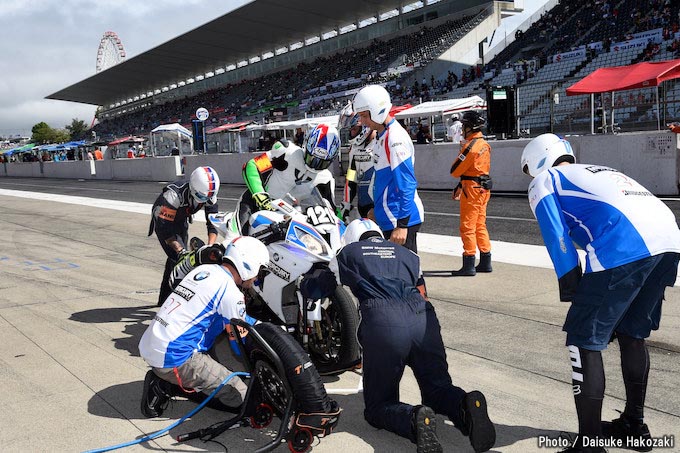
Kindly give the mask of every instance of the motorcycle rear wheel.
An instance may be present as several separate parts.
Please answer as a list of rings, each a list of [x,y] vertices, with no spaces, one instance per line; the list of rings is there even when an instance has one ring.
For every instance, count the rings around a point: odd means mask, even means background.
[[[356,366],[361,361],[357,331],[359,323],[358,309],[352,297],[344,287],[338,286],[328,301],[322,305],[322,320],[314,322],[309,338],[308,347],[308,352],[312,361],[321,375],[330,375],[339,374]]]

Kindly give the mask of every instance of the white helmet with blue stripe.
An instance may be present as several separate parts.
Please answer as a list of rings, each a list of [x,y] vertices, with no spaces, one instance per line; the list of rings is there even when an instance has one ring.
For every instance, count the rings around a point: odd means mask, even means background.
[[[535,177],[542,172],[562,162],[566,162],[575,163],[575,158],[573,150],[568,141],[554,134],[548,133],[538,136],[529,142],[524,149],[521,158],[521,167],[523,172],[533,177]]]
[[[361,219],[356,219],[349,223],[342,237],[341,241],[343,246],[365,239],[372,236],[378,236],[383,237],[382,232],[376,223],[372,220],[365,218]],[[365,234],[370,233],[372,234]]]
[[[240,236],[230,241],[224,241],[223,244],[225,251],[223,255],[223,261],[229,262],[234,266],[242,280],[246,281],[259,276],[261,271],[268,268],[269,262],[269,253],[265,245],[257,239],[249,236]]]

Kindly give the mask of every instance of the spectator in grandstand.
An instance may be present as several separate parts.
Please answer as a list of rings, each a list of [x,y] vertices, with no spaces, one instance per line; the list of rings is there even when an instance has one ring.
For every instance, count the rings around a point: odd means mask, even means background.
[[[350,102],[341,112],[338,125],[339,131],[347,129],[349,146],[348,166],[345,179],[345,187],[343,193],[343,199],[340,209],[340,217],[346,221],[353,207],[353,200],[357,198],[357,209],[360,217],[365,218],[374,205],[369,190],[374,172],[373,163],[373,149],[375,145],[376,132],[368,127],[359,124],[359,116],[353,110]]]
[[[674,215],[666,205],[633,179],[609,167],[577,164],[570,143],[552,134],[543,134],[533,139],[524,149],[521,159],[521,169],[534,179],[529,186],[528,197],[558,278],[560,301],[571,302],[563,328],[572,366],[572,380],[579,430],[578,442],[564,452],[606,452],[602,447],[585,447],[580,441],[584,439],[613,438],[623,442],[624,446],[644,445],[652,439],[644,419],[644,408],[650,362],[645,340],[659,325],[665,288],[675,283],[680,257],[680,232]],[[605,386],[605,375],[601,353],[614,338],[618,339],[626,397],[625,409],[619,418],[610,422],[600,422]],[[576,247],[586,251],[585,273],[582,272]],[[640,451],[651,451],[651,443],[648,449],[632,448]]]
[[[377,143],[374,147],[374,167],[375,171],[373,193],[375,220],[382,230],[385,238],[404,246],[417,253],[417,233],[424,219],[424,209],[418,194],[414,168],[414,148],[410,136],[403,128],[389,113],[392,106],[390,96],[386,89],[379,85],[369,85],[362,88],[355,96],[352,102],[353,109],[359,116],[361,125],[377,131]]]
[[[304,150],[288,140],[282,139],[274,144],[271,150],[252,158],[243,167],[243,175],[247,188],[237,203],[237,211],[242,235],[248,234],[250,213],[259,210],[272,210],[271,199],[284,198],[288,194],[299,200],[303,200],[311,195],[315,186],[323,198],[329,201],[333,210],[337,211],[334,200],[335,182],[334,177],[328,168],[339,154],[340,138],[335,126],[320,123],[309,133]]]
[[[210,166],[196,168],[191,174],[189,179],[178,180],[165,186],[153,205],[152,214],[148,235],[155,233],[167,257],[162,281],[160,287],[158,301],[158,306],[162,305],[171,291],[169,281],[171,273],[175,265],[187,254],[189,221],[195,213],[204,208],[207,227],[208,245],[213,244],[217,238],[217,228],[210,222],[208,214],[218,212],[217,199],[220,183],[218,175]]]
[[[462,388],[453,385],[435,309],[419,290],[420,261],[417,255],[403,247],[384,240],[379,226],[369,219],[356,219],[349,224],[343,238],[343,247],[337,257],[340,280],[350,288],[359,301],[361,320],[358,335],[363,350],[364,416],[367,422],[376,428],[388,430],[417,444],[417,451],[432,453],[443,451],[436,432],[436,413],[446,415],[463,434],[468,436],[475,452],[488,451],[495,443],[495,428],[488,415],[485,397],[480,391],[465,392]],[[399,384],[407,365],[414,371],[421,394],[421,404],[416,406],[399,401]]]
[[[490,145],[485,141],[481,130],[485,124],[485,119],[476,111],[465,111],[462,118],[462,125],[464,140],[461,144],[461,151],[454,161],[450,170],[451,175],[455,178],[461,178],[453,193],[453,200],[460,200],[460,233],[463,244],[463,265],[461,269],[451,272],[455,276],[475,276],[477,272],[487,273],[492,272],[491,258],[491,245],[488,231],[486,225],[486,216],[487,206],[490,199],[492,184],[490,176],[491,154]],[[480,265],[475,266],[475,258],[478,248],[480,253]]]
[[[302,129],[303,128],[297,128],[296,131],[294,141],[295,145],[302,147],[304,142],[304,133]]]

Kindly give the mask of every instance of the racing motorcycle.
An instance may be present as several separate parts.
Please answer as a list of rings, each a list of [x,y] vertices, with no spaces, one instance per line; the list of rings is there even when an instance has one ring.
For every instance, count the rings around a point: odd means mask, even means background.
[[[288,194],[282,199],[271,200],[273,211],[265,210],[254,212],[249,219],[249,235],[258,238],[267,246],[270,255],[269,272],[259,283],[245,294],[248,314],[260,320],[284,326],[306,350],[320,374],[336,374],[354,367],[360,362],[359,344],[356,334],[359,321],[357,307],[350,293],[342,286],[337,283],[337,269],[332,269],[336,263],[333,259],[340,246],[339,242],[346,226],[336,216],[328,201],[314,188],[311,195],[299,201]],[[210,214],[210,220],[227,240],[240,235],[237,212]]]

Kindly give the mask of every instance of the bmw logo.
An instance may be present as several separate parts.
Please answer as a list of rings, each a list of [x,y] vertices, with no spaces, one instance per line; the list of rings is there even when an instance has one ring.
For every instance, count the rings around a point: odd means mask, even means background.
[[[275,262],[278,262],[280,258],[280,257],[278,253],[274,253],[272,257]]]
[[[209,272],[203,271],[198,273],[194,276],[194,280],[196,281],[200,281],[205,279],[210,275]]]

